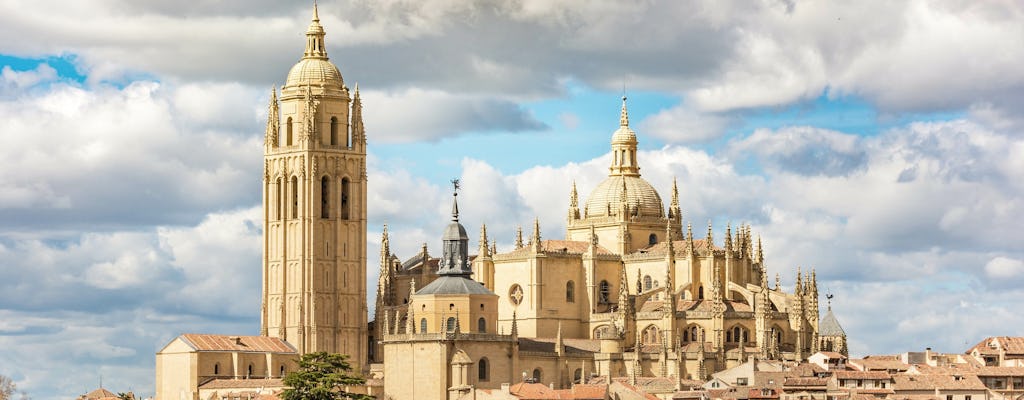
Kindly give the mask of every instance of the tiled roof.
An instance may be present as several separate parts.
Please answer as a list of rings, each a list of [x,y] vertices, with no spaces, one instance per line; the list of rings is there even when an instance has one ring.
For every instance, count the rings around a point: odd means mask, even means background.
[[[563,339],[563,343],[566,353],[573,354],[587,355],[600,352],[600,340],[594,339]],[[519,347],[520,351],[526,351],[554,353],[556,338],[519,338]]]
[[[552,254],[584,254],[588,249],[591,243],[584,241],[553,240],[541,240],[541,253]],[[523,256],[528,255],[532,251],[529,245],[525,245],[524,247],[513,250],[507,253],[500,253],[504,256]],[[601,246],[597,246],[597,254],[606,255],[614,255],[614,253]]]
[[[598,385],[577,384],[568,389],[556,390],[559,399],[594,400],[604,400],[607,391],[605,385]]]
[[[832,372],[837,379],[862,379],[885,380],[891,379],[891,375],[883,371],[858,371],[839,370]]]
[[[646,248],[638,250],[631,254],[645,254],[659,256],[667,255],[668,245],[668,241],[663,241]],[[685,254],[687,247],[686,240],[675,240],[672,243],[675,254],[681,256]],[[706,239],[694,239],[694,248],[699,250],[706,247]],[[721,247],[715,246],[714,250],[725,250]]]
[[[1024,376],[1024,367],[1006,367],[984,366],[982,367],[978,367],[973,371],[979,376],[1006,376],[1019,377]]]
[[[529,399],[536,400],[542,400],[559,399],[559,394],[554,390],[543,384],[537,383],[521,382],[510,386],[509,392],[519,398],[525,400]]]
[[[297,353],[297,350],[289,343],[279,338],[260,336],[237,336],[206,334],[183,334],[179,337],[197,351],[226,351],[249,352],[292,353]]]
[[[215,379],[199,386],[201,389],[226,389],[249,388],[275,388],[284,387],[282,380],[277,378],[269,378],[265,379]]]
[[[797,387],[810,387],[827,386],[828,382],[828,378],[808,377],[786,377],[783,386],[786,387],[796,386]]]
[[[995,355],[999,354],[999,348],[1003,349],[1007,355],[1015,355],[1024,356],[1024,337],[1019,337],[1000,336],[996,337],[990,337],[983,340],[965,352],[969,354],[977,350],[981,354]],[[996,348],[990,347],[990,343],[996,344]]]
[[[909,367],[909,365],[904,363],[893,356],[892,358],[888,358],[889,356],[876,357],[876,355],[862,359],[852,359],[847,362],[864,370],[871,371],[906,371]]]
[[[985,390],[986,388],[977,376],[968,374],[901,374],[893,376],[895,391],[918,390]]]
[[[89,400],[100,399],[110,397],[117,397],[117,395],[104,388],[98,388],[88,393],[84,397]]]
[[[697,311],[710,312],[712,309],[712,301],[704,299],[706,300],[679,300],[677,304],[677,310],[682,311]],[[726,311],[745,312],[751,312],[752,308],[748,304],[744,303],[725,300],[723,302],[726,306]]]
[[[826,351],[819,352],[824,355],[830,359],[843,359],[847,358],[847,357],[839,353]]]

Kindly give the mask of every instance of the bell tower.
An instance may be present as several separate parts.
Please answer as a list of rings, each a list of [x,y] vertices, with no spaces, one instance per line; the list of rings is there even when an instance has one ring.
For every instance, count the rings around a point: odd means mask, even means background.
[[[290,71],[278,97],[276,88],[272,93],[268,111],[264,156],[265,161],[263,209],[264,213],[263,294],[261,317],[261,335],[284,338],[302,353],[324,351],[349,355],[353,367],[367,364],[366,245],[366,145],[358,86],[351,94],[336,66],[329,61],[324,42],[324,33],[314,4],[312,20],[307,30],[304,55]]]

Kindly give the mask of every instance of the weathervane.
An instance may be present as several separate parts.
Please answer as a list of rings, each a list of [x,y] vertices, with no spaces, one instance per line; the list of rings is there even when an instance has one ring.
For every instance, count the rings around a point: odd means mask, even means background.
[[[457,195],[457,191],[461,188],[459,179],[454,179],[450,181],[452,184],[454,189],[455,195]]]
[[[827,293],[826,296],[828,309],[831,310],[831,300],[834,296],[833,294],[829,293]]]

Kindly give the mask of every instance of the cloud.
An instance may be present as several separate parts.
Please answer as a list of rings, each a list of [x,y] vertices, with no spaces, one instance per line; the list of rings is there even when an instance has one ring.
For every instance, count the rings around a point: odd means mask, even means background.
[[[777,130],[758,129],[748,136],[730,143],[728,154],[735,158],[754,157],[762,166],[778,171],[790,172],[810,176],[818,175],[831,176],[847,175],[863,167],[867,160],[867,152],[859,143],[859,137],[834,131],[809,127],[788,127]]]
[[[510,101],[466,95],[454,95],[434,90],[409,89],[398,93],[364,91],[364,115],[369,135],[381,143],[399,143],[417,141],[433,141],[442,138],[470,133],[531,131],[548,129],[547,125],[539,121],[528,111]],[[402,114],[401,118],[394,118],[396,113]]]
[[[700,112],[684,105],[678,105],[669,109],[661,111],[644,119],[640,124],[640,130],[671,143],[698,143],[710,141],[716,139],[722,135],[731,122],[731,118],[723,115],[707,112]]]

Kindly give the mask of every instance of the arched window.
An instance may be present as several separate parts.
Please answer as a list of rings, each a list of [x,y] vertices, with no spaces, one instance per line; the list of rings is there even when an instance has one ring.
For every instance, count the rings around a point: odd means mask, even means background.
[[[698,328],[694,324],[685,330],[683,334],[683,342],[695,342],[699,340]]]
[[[446,331],[450,332],[454,332],[456,323],[456,318],[454,317],[449,317],[446,322]]]
[[[321,180],[321,218],[325,219],[329,218],[329,181],[328,177],[324,176]]]
[[[643,278],[643,290],[646,291],[651,289],[652,287],[652,279],[649,275],[645,275]]]
[[[574,370],[573,375],[573,383],[583,384],[582,383],[582,369],[578,368]]]
[[[292,146],[293,144],[293,125],[292,118],[288,117],[286,121],[286,145],[288,146]]]
[[[735,325],[731,330],[727,331],[726,340],[728,342],[747,343],[749,335],[749,331],[745,328],[739,325]]]
[[[485,358],[481,358],[478,362],[478,381],[486,381],[489,379],[488,376],[488,360]]]
[[[426,333],[427,329],[427,321],[424,317],[420,322],[420,333]]]
[[[657,235],[652,233],[652,234],[649,235],[649,245],[654,245],[658,243],[658,240]]]
[[[644,329],[642,336],[643,343],[648,344],[655,344],[660,342],[659,338],[660,336],[657,327],[652,325]]]
[[[292,200],[291,203],[291,218],[298,218],[298,192],[299,190],[297,177],[293,176],[291,179],[290,188]]]
[[[215,363],[213,370],[213,374],[215,375],[219,375],[220,371],[220,368],[219,363]]]
[[[282,178],[278,177],[277,181],[276,202],[276,220],[281,220],[282,216],[282,210],[285,200],[282,195],[284,192],[284,182]]]
[[[341,203],[340,208],[341,213],[340,217],[343,219],[349,219],[350,211],[350,183],[348,178],[343,178],[341,184],[340,199]]]
[[[700,286],[698,289],[698,300],[703,300],[704,298],[704,290],[703,286]]]
[[[569,303],[574,303],[575,299],[574,290],[574,282],[569,280],[566,284],[566,302]]]
[[[599,285],[599,303],[603,303],[606,304],[610,302],[610,285],[606,280],[602,280]]]
[[[279,372],[280,370],[280,377],[284,377],[286,373],[286,369],[284,365],[282,364],[280,367]]]
[[[337,145],[338,123],[338,119],[332,115],[330,125],[330,145],[333,146]]]
[[[477,322],[478,328],[478,332],[482,333],[486,333],[487,329],[486,322],[485,318],[482,317],[478,319],[478,324]]]
[[[540,368],[535,368],[532,373],[532,377],[535,383],[536,382],[541,382],[542,374]]]

